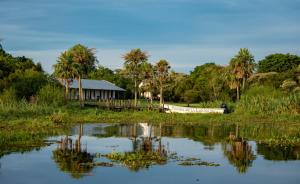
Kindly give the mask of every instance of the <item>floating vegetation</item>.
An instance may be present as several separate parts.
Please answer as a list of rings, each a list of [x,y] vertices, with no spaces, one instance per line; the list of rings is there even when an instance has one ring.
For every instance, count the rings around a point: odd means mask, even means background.
[[[161,165],[166,164],[167,160],[167,156],[158,152],[154,151],[147,151],[149,152],[141,151],[138,151],[134,152],[129,152],[121,153],[113,152],[104,156],[114,162],[118,162],[127,167],[131,170],[136,171],[140,170],[141,169],[148,168],[153,165]]]
[[[171,153],[170,155],[162,155],[158,152],[150,152],[138,151],[136,152],[127,152],[123,153],[113,152],[109,154],[105,155],[105,157],[115,162],[121,163],[124,166],[130,169],[130,170],[137,171],[141,169],[148,168],[153,165],[161,165],[166,164],[168,160],[172,160],[179,163],[178,164],[178,165],[185,166],[207,166],[216,167],[221,165],[213,162],[200,161],[202,160],[199,158],[192,157],[184,158],[183,156],[179,156],[175,153]]]
[[[195,162],[191,161],[183,161],[179,163],[178,164],[178,165],[185,166],[207,166],[216,167],[221,165],[219,164],[217,164],[213,162],[199,161],[193,161]]]
[[[178,158],[177,161],[179,162],[178,165],[185,166],[211,166],[216,167],[221,165],[219,164],[217,164],[213,162],[200,161],[202,160],[200,158],[190,157],[186,158],[180,157],[183,158],[183,159]]]
[[[104,167],[113,167],[114,165],[112,163],[108,162],[98,162],[92,163],[94,162],[91,162],[87,163],[80,163],[80,166],[86,166],[93,167],[97,166]]]

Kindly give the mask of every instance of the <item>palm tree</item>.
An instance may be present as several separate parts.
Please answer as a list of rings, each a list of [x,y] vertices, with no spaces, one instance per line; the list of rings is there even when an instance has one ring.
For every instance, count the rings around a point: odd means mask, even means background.
[[[135,108],[137,105],[137,83],[140,76],[141,71],[141,67],[143,63],[144,63],[148,60],[148,56],[146,52],[141,51],[141,49],[133,49],[128,53],[126,53],[123,57],[124,61],[125,60],[124,64],[126,72],[134,81],[134,102]]]
[[[88,48],[80,44],[77,44],[68,50],[68,51],[71,56],[73,63],[72,67],[74,70],[76,74],[76,76],[75,77],[78,82],[79,92],[80,106],[82,107],[84,106],[83,101],[84,101],[83,94],[81,79],[87,75],[91,70],[95,69],[95,65],[97,62],[97,60],[95,54],[95,49]]]
[[[232,72],[233,77],[232,77],[236,87],[237,91],[237,99],[239,99],[240,91],[240,86],[242,86],[243,91],[245,88],[246,82],[249,77],[253,74],[255,64],[254,63],[254,57],[247,48],[241,48],[239,52],[235,57],[231,59],[230,64],[231,74]]]
[[[74,70],[73,65],[72,59],[69,53],[65,51],[65,52],[62,53],[58,59],[57,64],[54,65],[54,74],[57,78],[61,79],[63,83],[65,86],[65,99],[67,100],[69,92],[69,86],[71,81],[70,79],[74,78],[75,74],[76,76],[76,71]]]
[[[239,78],[235,75],[233,73],[231,67],[226,67],[226,72],[225,70],[224,77],[226,78],[226,82],[227,82],[230,89],[235,89],[236,91],[236,97],[238,101],[240,97],[240,87],[241,83]]]
[[[153,92],[155,84],[155,74],[153,65],[151,63],[145,62],[142,66],[142,73],[144,80],[143,88],[147,90],[149,93],[150,91],[150,100],[151,106],[153,103]]]
[[[165,60],[161,60],[157,63],[156,63],[155,67],[157,80],[158,80],[160,88],[160,106],[163,106],[163,90],[165,83],[168,79],[169,75],[169,71],[170,67],[168,62]]]

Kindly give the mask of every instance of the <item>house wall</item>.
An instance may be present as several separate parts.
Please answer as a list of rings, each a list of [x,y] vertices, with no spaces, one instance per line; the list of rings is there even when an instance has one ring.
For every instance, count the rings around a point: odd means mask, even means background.
[[[83,96],[85,100],[90,100],[107,99],[119,99],[123,97],[124,96],[123,93],[125,92],[120,91],[102,90],[84,89],[83,90]],[[69,92],[68,98],[74,100],[78,100],[79,98],[79,93],[78,89],[70,89]]]

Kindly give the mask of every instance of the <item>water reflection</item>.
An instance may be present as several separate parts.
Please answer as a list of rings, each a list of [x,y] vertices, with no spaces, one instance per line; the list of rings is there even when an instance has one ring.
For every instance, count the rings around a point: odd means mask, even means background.
[[[57,164],[60,169],[61,170],[65,172],[69,173],[75,178],[79,178],[83,176],[83,174],[89,173],[92,170],[93,166],[93,156],[89,153],[88,153],[86,148],[87,147],[83,148],[81,143],[81,139],[83,132],[83,125],[79,125],[79,132],[78,137],[73,141],[72,137],[66,136],[59,141],[57,145],[57,149],[53,151],[53,159]]]
[[[98,127],[93,130],[95,130],[94,135],[100,137],[106,136],[129,137],[133,142],[133,150],[152,148],[151,144],[155,138],[168,137],[188,138],[201,143],[205,145],[205,149],[214,151],[214,146],[220,143],[222,144],[223,154],[230,164],[236,168],[239,173],[247,173],[248,168],[252,166],[256,156],[252,147],[247,138],[253,138],[261,136],[268,137],[270,127],[262,125],[261,127],[255,127],[252,131],[252,127],[240,127],[234,124],[210,125],[191,126],[183,125],[168,126],[156,125],[150,125],[149,127],[145,127],[146,124],[132,124],[130,125],[122,124],[120,125],[116,125],[105,127]],[[263,143],[263,141],[259,141],[257,144],[257,154],[263,155],[265,159],[272,160],[300,160],[300,145],[280,143],[280,145]],[[277,134],[276,129],[271,129],[270,135]],[[97,133],[102,132],[102,135]]]
[[[240,173],[244,173],[246,172],[248,168],[252,166],[252,162],[255,160],[255,156],[252,150],[251,144],[250,146],[248,142],[249,141],[244,140],[241,138],[239,139],[231,140],[227,143],[224,144],[224,154],[227,159],[228,159],[229,163],[236,167],[237,171]]]
[[[290,160],[300,160],[300,146],[299,144],[295,145],[286,144],[284,145],[275,145],[264,143],[258,143],[257,146],[257,153],[263,155],[265,159],[270,160],[278,161],[285,160],[285,161]]]
[[[227,141],[223,144],[224,156],[228,159],[229,163],[233,165],[237,170],[240,173],[246,173],[247,169],[252,166],[253,161],[255,160],[255,156],[253,151],[251,145],[249,145],[248,141],[239,135],[239,126],[237,125],[236,124],[235,133],[231,132],[230,133]]]
[[[136,124],[91,124],[79,125],[70,130],[69,135],[54,137],[57,144],[50,146],[53,160],[57,165],[60,170],[68,173],[74,178],[80,178],[84,176],[89,175],[96,170],[95,167],[106,166],[124,167],[131,171],[138,171],[147,169],[155,165],[157,166],[168,165],[175,153],[181,152],[185,157],[198,156],[197,158],[190,158],[189,161],[194,160],[200,161],[195,164],[183,160],[177,161],[189,165],[196,166],[213,165],[212,162],[216,163],[215,165],[221,164],[221,167],[229,164],[234,172],[243,173],[248,172],[250,167],[254,168],[258,162],[270,160],[276,161],[287,160],[300,160],[300,152],[299,135],[300,129],[287,127],[283,125],[253,125],[219,124],[183,125],[179,124],[173,125],[140,123]],[[20,145],[6,145],[6,147],[1,147],[0,153],[1,161],[12,152],[22,153],[25,150]],[[172,167],[179,167],[178,164],[172,164]],[[28,154],[31,154],[31,148],[28,148]],[[205,157],[206,161],[203,160],[199,157]],[[86,143],[82,145],[82,139]]]
[[[113,152],[107,155],[107,158],[111,159],[112,161],[121,163],[124,166],[133,171],[138,171],[142,169],[148,168],[153,165],[163,165],[167,163],[168,156],[168,152],[165,147],[162,143],[161,136],[161,131],[158,136],[154,131],[153,125],[145,123],[138,123],[140,124],[135,124],[127,128],[123,126],[120,127],[120,135],[127,137],[132,141],[132,151],[121,153],[117,153]]]

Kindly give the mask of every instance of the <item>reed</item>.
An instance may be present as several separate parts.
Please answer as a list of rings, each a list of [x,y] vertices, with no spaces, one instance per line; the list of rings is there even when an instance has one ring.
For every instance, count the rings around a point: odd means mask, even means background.
[[[264,87],[260,86],[260,87],[256,86],[249,90],[242,96],[240,101],[237,104],[236,108],[236,112],[242,114],[261,114],[265,115],[280,114],[288,114],[286,115],[295,114],[300,114],[300,93],[290,93],[288,94],[276,89],[269,87]]]

